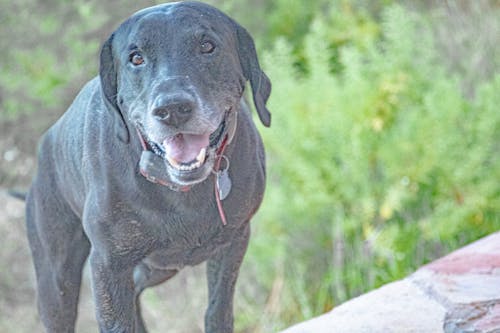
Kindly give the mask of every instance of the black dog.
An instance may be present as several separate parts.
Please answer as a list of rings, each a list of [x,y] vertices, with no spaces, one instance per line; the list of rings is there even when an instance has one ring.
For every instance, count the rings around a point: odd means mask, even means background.
[[[39,312],[48,332],[73,332],[83,263],[89,255],[97,319],[101,332],[145,332],[138,299],[144,289],[169,279],[185,265],[196,265],[206,260],[209,296],[205,320],[206,332],[233,332],[233,294],[238,273],[249,239],[249,221],[260,205],[265,185],[265,159],[263,145],[242,96],[246,81],[250,80],[255,106],[261,121],[269,127],[270,115],[265,106],[271,87],[269,80],[259,67],[253,40],[243,28],[215,8],[195,1],[156,6],[140,11],[124,22],[102,47],[100,62],[100,75],[84,87],[69,109],[44,136],[40,145],[38,170],[27,198],[27,229],[37,276]]]

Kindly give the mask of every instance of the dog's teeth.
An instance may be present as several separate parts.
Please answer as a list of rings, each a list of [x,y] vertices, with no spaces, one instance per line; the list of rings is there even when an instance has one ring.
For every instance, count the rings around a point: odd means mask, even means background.
[[[166,158],[170,165],[176,169],[180,171],[190,171],[200,167],[203,163],[205,159],[206,155],[206,148],[203,148],[198,155],[193,163],[189,164],[184,164],[179,162],[173,158],[166,156]]]
[[[189,170],[193,170],[200,167],[201,165],[202,164],[198,161],[196,162],[195,162],[188,166],[189,168]]]
[[[172,167],[173,167],[180,170],[182,166],[174,159],[170,157],[167,154],[166,158]]]
[[[201,166],[201,162],[202,164],[204,160],[206,155],[206,148],[202,148],[199,153],[197,157],[196,156],[196,160]]]

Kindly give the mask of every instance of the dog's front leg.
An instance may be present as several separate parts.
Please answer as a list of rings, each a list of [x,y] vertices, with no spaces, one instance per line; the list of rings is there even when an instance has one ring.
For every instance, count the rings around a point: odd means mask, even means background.
[[[132,269],[119,267],[114,259],[103,254],[98,251],[92,250],[89,262],[90,262],[92,277],[92,288],[96,309],[96,315],[99,327],[101,333],[133,333],[135,325],[135,318],[134,287]]]
[[[209,298],[209,303],[205,318],[205,333],[233,333],[233,299],[236,281],[243,258],[246,251],[250,234],[250,228],[249,223],[245,223],[241,230],[237,232],[230,246],[222,249],[212,258],[207,262],[207,271]]]
[[[135,329],[135,295],[133,275],[134,268],[146,254],[151,243],[151,237],[146,234],[145,227],[133,213],[123,208],[118,212],[114,211],[104,204],[107,200],[90,197],[87,201],[88,207],[85,211],[83,221],[85,230],[91,244],[91,249],[89,260],[92,278],[92,289],[96,310],[96,315],[101,333],[133,333]],[[123,207],[124,204],[114,202],[116,207]]]

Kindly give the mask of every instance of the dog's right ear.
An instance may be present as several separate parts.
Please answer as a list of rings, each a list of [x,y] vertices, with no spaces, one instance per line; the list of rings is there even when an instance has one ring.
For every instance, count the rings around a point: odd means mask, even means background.
[[[124,116],[121,111],[117,101],[117,76],[116,65],[114,60],[112,44],[113,44],[114,34],[112,34],[102,47],[100,55],[100,67],[99,72],[103,98],[104,102],[107,108],[117,113],[118,118],[115,118],[115,131],[119,139],[125,143],[129,143],[129,131]]]

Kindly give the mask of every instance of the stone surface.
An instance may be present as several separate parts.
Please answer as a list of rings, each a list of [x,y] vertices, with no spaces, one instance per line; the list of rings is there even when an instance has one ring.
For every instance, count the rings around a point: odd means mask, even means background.
[[[415,285],[407,280],[402,280],[384,286],[378,289],[354,299],[337,307],[331,312],[318,318],[293,327],[283,332],[290,333],[356,332],[377,333],[442,332],[446,312],[444,307],[426,295]],[[415,316],[416,312],[420,316]],[[400,320],[404,316],[404,321]]]
[[[500,231],[473,243],[423,267],[405,279],[391,283],[371,292],[351,300],[335,308],[329,313],[289,328],[281,333],[317,333],[346,332],[350,333],[381,332],[438,332],[449,333],[453,332],[474,333],[500,333]]]
[[[495,304],[494,306],[490,308],[487,314],[474,323],[474,329],[485,332],[488,332],[488,330],[492,331],[492,329],[496,329],[499,330],[500,324],[500,304]]]

